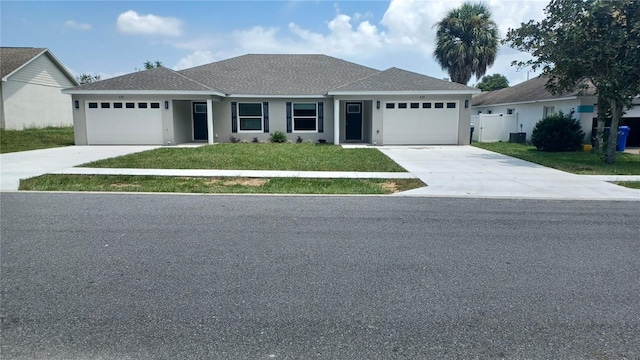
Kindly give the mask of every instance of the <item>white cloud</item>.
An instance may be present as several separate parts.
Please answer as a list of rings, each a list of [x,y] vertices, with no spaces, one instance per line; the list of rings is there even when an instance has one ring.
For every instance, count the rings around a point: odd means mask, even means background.
[[[325,23],[324,31],[313,31],[302,25],[291,23],[285,28],[257,26],[234,31],[229,34],[209,34],[186,41],[173,43],[174,47],[190,50],[190,54],[179,60],[174,68],[181,69],[248,53],[322,53],[380,69],[395,66],[440,78],[446,76],[433,59],[432,54],[435,43],[435,25],[450,10],[461,5],[464,0],[452,0],[444,2],[417,0],[392,0],[379,23],[375,24],[370,13],[346,15],[335,5],[336,15]],[[509,0],[490,0],[489,5],[493,13],[493,17],[499,27],[501,36],[505,35],[507,30],[531,19],[542,19],[546,0],[513,1]],[[511,61],[528,58],[528,55],[502,46],[493,68],[488,69],[487,74],[500,73],[506,75],[513,84],[526,80],[526,70],[520,71],[510,65]],[[475,83],[475,77],[470,83]]]
[[[75,30],[90,30],[92,25],[84,23],[79,23],[75,21],[71,20],[65,21],[64,26],[66,28],[67,28]]]
[[[174,65],[174,70],[180,70],[197,66],[213,62],[221,58],[216,56],[210,51],[203,51],[197,50],[185,57],[179,60],[175,67]]]
[[[182,23],[179,19],[172,17],[162,17],[151,14],[145,15],[139,15],[136,11],[130,10],[119,15],[117,19],[117,28],[120,32],[136,34],[158,35],[177,36],[183,34],[181,29]]]

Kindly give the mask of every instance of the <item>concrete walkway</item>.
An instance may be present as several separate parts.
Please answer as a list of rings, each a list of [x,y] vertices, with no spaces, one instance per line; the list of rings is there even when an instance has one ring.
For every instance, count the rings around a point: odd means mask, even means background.
[[[440,196],[463,197],[505,198],[557,199],[580,200],[623,200],[640,201],[640,191],[619,186],[609,183],[603,180],[623,178],[618,176],[600,176],[596,177],[572,174],[542,166],[518,159],[470,146],[423,146],[405,147],[381,147],[380,150],[403,167],[426,183],[428,187],[411,190],[396,194],[402,196]],[[625,181],[635,180],[640,181],[640,177],[624,177]]]
[[[153,149],[160,146],[70,146],[64,147],[0,154],[0,191],[5,190],[18,190],[20,179],[28,178],[65,169],[85,163],[102,159]]]

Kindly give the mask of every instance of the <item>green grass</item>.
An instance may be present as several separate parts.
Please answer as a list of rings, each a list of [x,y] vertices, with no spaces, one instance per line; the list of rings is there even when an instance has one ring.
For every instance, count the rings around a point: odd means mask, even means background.
[[[503,154],[567,172],[578,174],[601,175],[640,175],[640,156],[626,153],[616,153],[616,163],[611,165],[604,163],[602,154],[590,152],[545,152],[539,151],[533,146],[521,144],[501,142],[491,143],[480,143],[474,142],[473,146]]]
[[[640,182],[617,182],[614,184],[630,188],[636,189],[640,189]]]
[[[271,194],[386,194],[426,186],[420,179],[327,179],[287,178],[256,179],[252,178],[205,178],[183,177],[144,176],[78,175],[58,175],[48,174],[20,181],[20,190],[51,191],[90,191],[113,192],[165,192],[188,193],[218,193]]]
[[[340,146],[328,145],[320,145],[307,143],[301,144],[220,144],[191,148],[162,148],[89,163],[80,166],[86,167],[109,168],[148,168],[171,169],[220,169],[243,170],[285,170],[308,171],[404,172],[405,170],[376,149],[344,149]]]
[[[74,133],[72,127],[47,127],[45,128],[30,128],[23,130],[0,130],[0,153],[6,153],[40,149],[57,147],[74,145]]]

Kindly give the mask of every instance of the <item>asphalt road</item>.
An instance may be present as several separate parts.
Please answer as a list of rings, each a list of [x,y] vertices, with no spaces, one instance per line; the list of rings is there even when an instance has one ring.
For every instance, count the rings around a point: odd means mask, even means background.
[[[446,358],[483,359],[626,359],[640,359],[640,202],[589,202],[371,197],[306,197],[1,193],[0,198],[1,215],[2,359],[179,359],[196,358],[227,359],[442,359]]]

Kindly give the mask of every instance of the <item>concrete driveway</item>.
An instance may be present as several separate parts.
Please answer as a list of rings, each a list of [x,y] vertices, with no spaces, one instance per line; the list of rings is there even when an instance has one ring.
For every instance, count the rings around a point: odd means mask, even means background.
[[[396,147],[380,147],[381,151],[426,183],[428,187],[411,190],[397,194],[407,196],[440,196],[496,198],[578,199],[579,200],[631,200],[640,201],[640,191],[619,186],[588,176],[571,174],[500,154],[470,146],[400,146]]]
[[[0,157],[0,191],[5,191],[18,190],[20,179],[24,179],[75,166],[88,162],[153,149],[160,146],[71,146],[65,147],[1,154]]]

